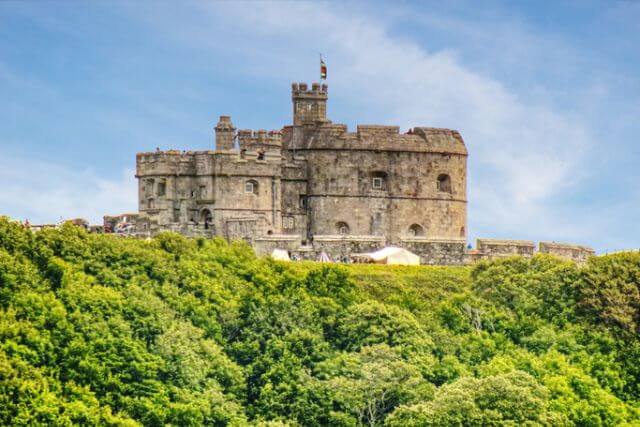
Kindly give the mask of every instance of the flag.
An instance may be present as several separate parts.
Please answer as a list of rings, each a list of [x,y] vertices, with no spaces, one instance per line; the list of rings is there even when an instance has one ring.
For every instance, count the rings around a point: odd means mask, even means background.
[[[320,60],[320,76],[321,80],[326,80],[327,78],[327,67],[323,60],[321,58]]]

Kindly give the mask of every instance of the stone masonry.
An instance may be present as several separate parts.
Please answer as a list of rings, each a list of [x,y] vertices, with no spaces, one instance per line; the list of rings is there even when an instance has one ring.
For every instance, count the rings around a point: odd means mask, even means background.
[[[275,131],[237,130],[228,116],[221,116],[215,128],[215,151],[183,151],[173,150],[138,153],[136,161],[139,193],[139,214],[136,225],[137,232],[152,235],[162,231],[174,231],[190,236],[221,236],[228,240],[243,239],[252,244],[258,254],[268,254],[275,248],[282,248],[310,259],[322,250],[336,258],[389,245],[402,246],[420,255],[424,264],[464,264],[484,253],[496,254],[510,245],[488,244],[473,256],[466,251],[467,207],[466,185],[467,167],[467,150],[460,134],[455,130],[425,127],[415,127],[402,134],[398,126],[360,125],[351,133],[344,124],[335,124],[326,118],[327,85],[294,83],[291,92],[293,111],[292,124]],[[545,252],[559,249],[545,245]],[[524,250],[528,255],[534,249],[527,246]]]

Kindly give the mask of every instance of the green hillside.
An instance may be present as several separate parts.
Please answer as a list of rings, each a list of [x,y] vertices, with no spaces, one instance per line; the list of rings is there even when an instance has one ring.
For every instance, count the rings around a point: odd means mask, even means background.
[[[34,234],[5,219],[0,219],[0,425],[271,425],[401,426],[510,425],[640,425],[640,255],[634,252],[594,258],[584,268],[543,255],[529,260],[514,258],[466,267],[426,267],[338,266],[309,263],[282,263],[256,258],[248,246],[215,240],[189,240],[169,233],[149,241],[89,234],[71,225]]]

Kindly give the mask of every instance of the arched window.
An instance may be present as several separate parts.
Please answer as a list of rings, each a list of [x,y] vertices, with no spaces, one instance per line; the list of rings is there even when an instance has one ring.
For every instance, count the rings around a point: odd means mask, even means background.
[[[254,180],[250,180],[245,182],[245,193],[248,194],[257,194],[258,192],[258,182]]]
[[[438,176],[437,181],[437,190],[441,192],[451,193],[452,192],[451,185],[451,179],[449,175],[445,174],[442,174]]]
[[[465,227],[463,227],[465,226],[461,227],[460,232],[460,237],[465,237],[466,233]]]
[[[424,229],[421,225],[417,224],[413,224],[409,227],[408,232],[411,237],[417,237],[424,236]]]
[[[338,222],[337,224],[336,222],[336,227],[337,233],[341,235],[345,235],[349,234],[349,227],[347,223],[343,222]]]
[[[147,204],[147,209],[155,209],[155,200],[153,198],[149,198]]]

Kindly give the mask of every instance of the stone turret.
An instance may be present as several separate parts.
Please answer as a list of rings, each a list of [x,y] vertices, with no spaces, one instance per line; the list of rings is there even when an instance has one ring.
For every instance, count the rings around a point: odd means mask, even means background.
[[[230,150],[234,149],[234,140],[235,132],[236,128],[232,124],[230,116],[220,116],[219,121],[215,128],[216,150]]]
[[[293,124],[297,125],[314,124],[318,122],[323,122],[327,121],[326,114],[326,105],[328,97],[328,88],[326,84],[313,83],[309,91],[307,83],[292,83],[292,90],[293,114]]]

